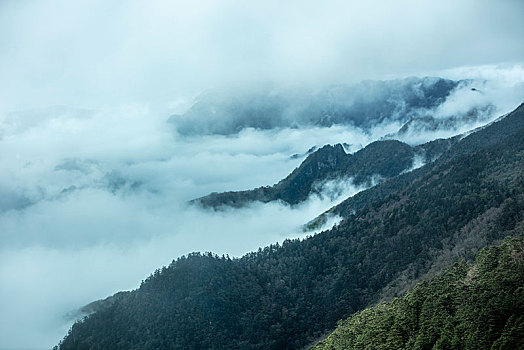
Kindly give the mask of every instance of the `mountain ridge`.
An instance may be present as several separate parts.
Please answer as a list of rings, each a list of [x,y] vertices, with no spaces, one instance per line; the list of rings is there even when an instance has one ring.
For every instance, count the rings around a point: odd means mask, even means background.
[[[220,134],[220,135],[233,135],[246,128],[265,130],[274,128],[316,126],[329,127],[335,125],[351,125],[365,129],[389,119],[401,119],[405,121],[425,110],[434,108],[444,102],[454,89],[471,84],[468,80],[452,80],[434,77],[412,78],[381,81],[365,81],[352,85],[334,85],[316,90],[300,89],[280,89],[269,86],[255,90],[238,89],[234,91],[209,91],[199,96],[193,105],[183,114],[170,116],[169,121],[180,135],[186,136]]]
[[[286,177],[272,186],[263,186],[252,190],[221,192],[223,193],[213,193],[190,201],[190,204],[218,210],[224,207],[238,208],[255,201],[266,203],[272,201],[281,201],[291,205],[295,205],[306,200],[313,194],[321,195],[318,185],[331,180],[351,179],[353,185],[370,187],[374,179],[384,180],[398,175],[411,169],[417,157],[423,163],[434,161],[457,139],[440,139],[428,142],[422,145],[412,146],[397,140],[383,140],[373,142],[355,153],[347,154],[342,144],[326,145],[310,153],[303,162]]]

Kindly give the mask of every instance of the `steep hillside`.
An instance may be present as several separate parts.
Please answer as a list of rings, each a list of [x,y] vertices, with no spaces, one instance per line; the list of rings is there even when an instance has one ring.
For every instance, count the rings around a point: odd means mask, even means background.
[[[135,291],[125,294],[74,325],[58,348],[63,349],[105,348],[117,349],[295,349],[303,347],[335,327],[338,320],[345,318],[382,298],[395,295],[411,287],[412,282],[436,273],[454,261],[471,258],[482,248],[509,236],[521,233],[524,216],[524,110],[522,106],[506,118],[466,137],[450,149],[445,157],[416,171],[395,177],[372,189],[371,196],[365,193],[337,208],[345,220],[332,229],[304,240],[286,240],[283,245],[272,245],[238,259],[196,253],[180,258],[169,266],[157,271]]]
[[[524,349],[524,235],[518,238],[507,239],[499,246],[483,249],[478,255],[474,264],[458,263],[430,282],[417,285],[411,292],[401,298],[359,312],[339,324],[336,330],[312,349],[317,350],[388,349]]]

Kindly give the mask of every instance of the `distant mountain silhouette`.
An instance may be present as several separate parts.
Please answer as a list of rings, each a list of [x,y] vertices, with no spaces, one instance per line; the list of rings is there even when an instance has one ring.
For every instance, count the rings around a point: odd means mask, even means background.
[[[337,85],[318,90],[296,89],[279,89],[268,87],[255,90],[210,91],[199,96],[193,106],[182,115],[173,115],[169,120],[174,126],[178,133],[186,136],[208,134],[233,135],[247,128],[252,128],[265,130],[277,128],[291,128],[313,126],[351,125],[367,129],[387,120],[396,120],[407,121],[424,110],[432,109],[443,103],[453,90],[468,81],[455,81],[434,77],[414,78],[385,81],[366,81],[352,85]]]

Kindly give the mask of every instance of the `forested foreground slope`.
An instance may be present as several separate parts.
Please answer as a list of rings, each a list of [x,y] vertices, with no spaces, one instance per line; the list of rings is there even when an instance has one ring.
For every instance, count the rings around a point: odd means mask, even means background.
[[[406,290],[419,280],[462,258],[472,258],[479,250],[504,238],[521,232],[524,209],[524,105],[499,122],[466,137],[449,150],[447,156],[418,170],[389,180],[336,207],[345,220],[334,228],[304,240],[288,240],[282,245],[272,245],[238,259],[196,253],[179,259],[150,276],[137,290],[119,295],[117,299],[106,303],[96,312],[74,325],[58,348],[64,349],[296,349],[311,343],[336,326],[338,320],[343,319],[386,296],[395,295]]]
[[[506,239],[501,245],[483,249],[478,255],[474,264],[463,262],[457,263],[443,274],[426,283],[421,283],[405,296],[364,310],[341,322],[335,331],[312,349],[316,350],[385,349],[469,349],[473,350],[482,349],[504,350],[509,349],[524,349],[524,235],[518,238]]]

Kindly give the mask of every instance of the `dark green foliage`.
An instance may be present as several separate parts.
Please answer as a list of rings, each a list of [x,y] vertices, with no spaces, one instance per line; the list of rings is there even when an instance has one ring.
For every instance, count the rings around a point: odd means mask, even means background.
[[[403,297],[357,313],[341,323],[333,333],[313,348],[317,350],[326,349],[436,349],[524,349],[524,236],[519,238],[507,239],[499,246],[484,249],[478,254],[475,264],[471,265],[464,262],[458,263],[444,273],[430,282],[417,285],[413,290]]]
[[[498,141],[478,144],[478,149],[443,158],[416,171],[393,178],[338,207],[345,219],[333,229],[303,240],[286,240],[282,246],[273,245],[237,259],[196,254],[181,258],[151,276],[135,291],[126,294],[75,325],[60,345],[61,349],[297,349],[313,341],[335,327],[336,322],[378,300],[381,295],[406,290],[408,283],[461,258],[471,258],[478,250],[506,236],[522,232],[524,201],[524,128],[498,131]],[[436,332],[444,329],[449,335],[456,325],[450,321],[455,311],[447,306],[454,299],[453,290],[441,294],[437,302],[425,311],[431,314],[435,309],[443,313],[443,319],[427,317],[428,323],[421,326],[429,331],[412,345],[422,348],[432,341],[439,341],[441,348],[452,348],[464,340],[454,335],[440,338]],[[517,315],[496,330],[508,335],[498,343],[499,348],[511,343],[519,333],[522,319]],[[407,336],[403,327],[391,326],[392,331],[385,340],[394,344],[402,344]],[[499,259],[495,257],[484,259],[487,268],[497,268]],[[519,121],[524,118],[524,106],[508,117]],[[419,313],[420,304],[411,305],[410,313]],[[488,325],[497,325],[501,318],[495,315]],[[458,143],[456,147],[470,138],[477,137],[475,133]],[[411,325],[410,317],[404,323]],[[389,317],[383,320],[392,324]]]

